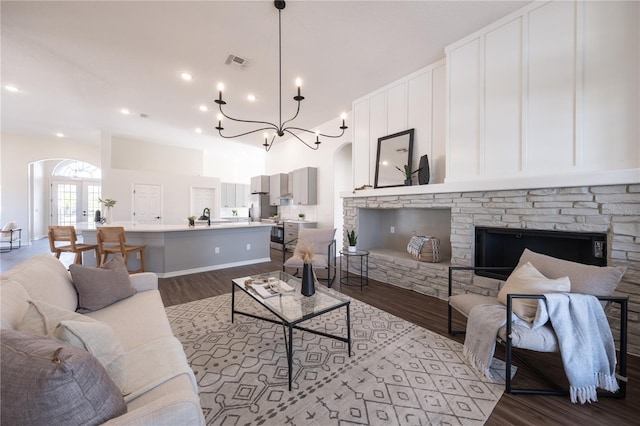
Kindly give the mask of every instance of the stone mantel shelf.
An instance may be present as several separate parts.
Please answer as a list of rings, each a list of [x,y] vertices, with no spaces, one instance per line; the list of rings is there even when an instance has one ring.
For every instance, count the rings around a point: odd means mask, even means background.
[[[625,169],[621,170],[597,171],[586,173],[559,174],[521,177],[514,177],[502,179],[478,179],[471,181],[450,182],[438,184],[419,185],[361,190],[340,193],[341,198],[351,198],[427,194],[485,191],[530,189],[564,187],[591,186],[633,184],[640,183],[640,169]]]

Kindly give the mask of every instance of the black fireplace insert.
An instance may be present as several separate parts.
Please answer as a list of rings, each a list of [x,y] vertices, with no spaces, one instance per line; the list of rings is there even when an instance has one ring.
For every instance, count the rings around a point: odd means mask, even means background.
[[[475,271],[479,275],[505,280],[516,265],[525,247],[533,251],[562,259],[591,265],[606,266],[606,255],[607,251],[606,242],[606,234],[544,230],[480,227],[475,227],[475,267],[512,267],[511,271]]]

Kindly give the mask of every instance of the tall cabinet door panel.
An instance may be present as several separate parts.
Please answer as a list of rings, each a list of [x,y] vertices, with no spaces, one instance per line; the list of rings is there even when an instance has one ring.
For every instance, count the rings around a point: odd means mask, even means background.
[[[607,31],[585,31],[584,49],[585,55],[584,61],[583,128],[583,165],[586,169],[603,168],[620,169],[640,167],[640,88],[639,84],[640,66],[640,2],[583,2],[585,28],[603,28]],[[610,144],[602,141],[615,141],[617,149],[612,149]]]
[[[479,172],[478,166],[479,162],[481,81],[481,50],[480,39],[477,38],[451,52],[449,56],[448,67],[450,85],[449,90],[449,144],[447,157],[448,161],[448,179],[461,180],[477,176]]]
[[[313,205],[317,204],[317,168],[311,167],[307,167],[305,168],[297,169],[293,171],[293,202],[297,205]]]
[[[407,86],[406,82],[403,82],[390,88],[387,93],[387,121],[388,123],[386,131],[388,134],[392,134],[403,131],[408,129],[407,122]]]
[[[522,75],[522,18],[519,18],[493,30],[485,36],[485,121],[484,166],[483,174],[514,174],[521,170],[522,109],[521,105],[523,80]]]
[[[243,184],[235,184],[235,207],[248,207],[248,203],[249,185]]]
[[[575,88],[575,3],[557,1],[548,3],[532,11],[529,16],[528,75],[528,107],[527,171],[539,172],[565,169],[574,165],[574,110]]]

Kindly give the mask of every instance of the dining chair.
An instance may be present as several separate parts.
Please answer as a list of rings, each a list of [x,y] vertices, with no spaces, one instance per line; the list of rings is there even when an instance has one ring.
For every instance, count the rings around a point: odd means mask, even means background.
[[[97,237],[99,256],[99,266],[107,262],[108,255],[122,254],[125,265],[128,265],[129,254],[137,252],[140,252],[140,270],[128,271],[131,273],[145,272],[146,268],[145,259],[145,251],[146,245],[127,245],[125,231],[123,227],[99,227],[97,230]]]
[[[74,226],[68,226],[52,225],[48,227],[48,235],[51,252],[55,254],[56,258],[60,258],[61,253],[74,253],[75,255],[74,263],[78,264],[82,264],[82,253],[86,251],[95,250],[96,262],[99,259],[98,246],[96,245],[80,243],[77,242],[77,235]],[[62,245],[58,245],[57,243],[66,243]]]

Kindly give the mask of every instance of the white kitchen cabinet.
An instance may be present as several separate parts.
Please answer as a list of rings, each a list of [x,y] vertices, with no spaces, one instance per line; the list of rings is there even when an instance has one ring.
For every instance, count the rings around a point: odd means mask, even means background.
[[[313,167],[306,167],[304,168],[293,170],[293,184],[292,188],[293,192],[293,203],[296,205],[313,205],[317,204],[317,168]]]
[[[259,176],[255,176],[251,178],[251,188],[250,186],[251,193],[269,193],[270,176],[265,175],[261,175]]]
[[[224,183],[221,183],[221,207],[225,208],[248,207],[249,191],[249,185],[244,184]]]
[[[221,207],[230,208],[236,207],[236,193],[235,184],[231,183],[221,183]]]
[[[249,196],[250,186],[245,184],[235,184],[235,207],[248,207],[249,203]]]
[[[269,186],[270,190],[269,192],[270,205],[275,206],[280,206],[280,197],[286,197],[288,192],[288,174],[279,173],[281,174],[270,175],[270,184]]]

